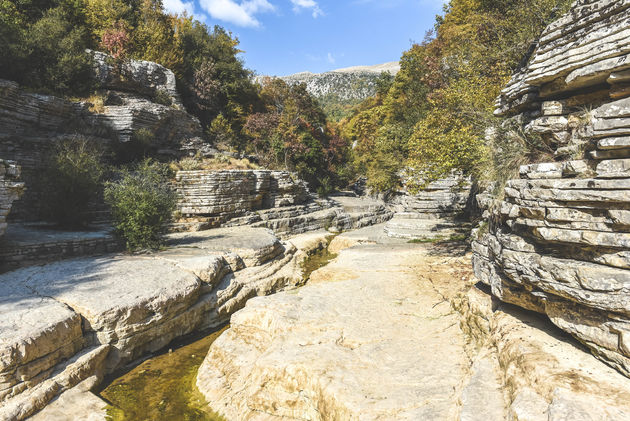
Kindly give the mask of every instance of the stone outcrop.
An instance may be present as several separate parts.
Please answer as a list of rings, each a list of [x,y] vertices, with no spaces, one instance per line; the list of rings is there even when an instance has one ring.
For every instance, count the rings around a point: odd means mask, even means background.
[[[16,83],[0,79],[0,157],[18,162],[22,169],[22,179],[28,188],[21,200],[15,202],[11,217],[17,219],[38,219],[40,206],[43,201],[42,173],[46,162],[54,148],[55,142],[61,138],[72,136],[78,133],[90,137],[103,144],[110,142],[105,127],[92,124],[91,115],[86,105],[72,102],[52,96],[35,94],[22,90]]]
[[[39,410],[59,394],[92,377],[94,386],[107,374],[137,359],[162,348],[176,338],[223,324],[252,297],[271,293],[302,281],[301,263],[308,252],[325,246],[327,233],[309,234],[295,240],[300,249],[290,241],[280,242],[269,230],[249,228],[226,228],[200,233],[171,235],[169,249],[154,254],[135,256],[115,255],[75,259],[17,270],[0,276],[0,420],[21,420]]]
[[[473,244],[475,273],[480,280],[491,286],[493,294],[504,301],[546,314],[559,327],[584,343],[596,355],[626,374],[630,375],[630,205],[630,100],[627,88],[629,64],[626,59],[630,51],[628,23],[630,16],[630,5],[622,1],[576,1],[569,13],[550,25],[544,32],[528,65],[515,77],[499,98],[497,114],[507,115],[529,135],[539,136],[555,152],[556,162],[534,164],[521,167],[520,179],[508,181],[502,201],[481,194],[478,198],[487,220],[477,231]]]
[[[176,188],[180,198],[178,210],[183,216],[194,216],[213,217],[222,222],[255,210],[283,207],[304,204],[310,197],[306,185],[300,181],[295,181],[290,173],[282,171],[251,170],[205,171],[179,171],[176,176]]]
[[[127,92],[132,92],[152,98],[162,95],[172,103],[167,105],[173,105],[179,108],[183,108],[180,96],[177,90],[175,75],[172,71],[154,62],[137,60],[126,60],[119,62],[107,54],[102,52],[87,50],[93,59],[96,78],[101,88]]]
[[[0,273],[24,267],[75,257],[105,254],[120,251],[124,248],[124,244],[117,238],[109,227],[84,231],[72,231],[60,230],[55,227],[37,224],[27,224],[11,223],[0,243]]]
[[[411,239],[425,239],[446,238],[466,232],[469,227],[465,213],[470,194],[471,185],[469,181],[457,176],[453,176],[448,178],[433,182],[417,193],[413,194],[406,189],[394,194],[389,203],[390,208],[394,211],[394,216],[385,227],[385,231],[389,237]]]
[[[95,115],[98,122],[107,127],[115,133],[119,142],[125,143],[132,141],[147,142],[153,156],[176,157],[197,152],[204,148],[203,132],[198,119],[187,113],[183,106],[177,89],[175,76],[172,71],[156,63],[146,61],[128,60],[118,63],[110,56],[101,52],[92,51],[96,77],[103,89],[109,89],[105,94],[103,110]]]
[[[8,161],[0,160],[0,237],[3,236],[7,228],[7,217],[12,207],[13,202],[21,196],[25,184],[19,181],[21,170],[14,162]]]
[[[323,229],[346,230],[383,222],[391,218],[391,213],[384,202],[367,198],[361,198],[352,196],[334,195],[327,199],[315,199],[309,192],[305,183],[295,179],[293,175],[285,171],[253,170],[231,170],[217,171],[203,170],[201,171],[179,171],[176,176],[176,188],[180,197],[178,208],[181,218],[172,228],[179,230],[199,230],[222,226],[248,226],[269,228],[279,235],[286,236]]]
[[[493,302],[491,296],[475,287],[467,255],[431,246],[411,244],[386,237],[388,244],[361,244],[342,250],[336,260],[312,274],[309,283],[298,290],[250,300],[244,309],[234,314],[229,329],[214,342],[197,375],[197,385],[213,409],[230,419],[281,420],[343,420],[366,419],[487,421],[494,420],[562,420],[583,421],[595,419],[624,420],[630,416],[630,381],[577,346],[542,317]],[[348,245],[362,237],[370,238],[376,226],[338,236],[335,240]]]
[[[111,155],[126,155],[138,150],[144,151],[154,157],[172,159],[197,153],[210,153],[212,148],[203,141],[203,132],[198,120],[186,112],[176,91],[174,75],[171,71],[155,63],[132,60],[121,65],[122,71],[115,71],[105,54],[94,52],[96,77],[103,83],[103,89],[97,93],[103,103],[97,106],[85,100],[76,102],[49,95],[35,94],[22,89],[17,83],[0,79],[0,157],[18,162],[23,170],[22,176],[28,188],[23,198],[16,204],[11,218],[26,220],[38,220],[42,194],[45,188],[42,179],[43,169],[58,140],[80,135],[92,139]]]

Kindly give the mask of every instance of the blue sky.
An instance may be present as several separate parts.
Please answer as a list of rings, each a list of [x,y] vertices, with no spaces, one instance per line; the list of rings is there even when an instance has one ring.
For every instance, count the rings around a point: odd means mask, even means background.
[[[239,38],[246,66],[260,74],[281,76],[303,71],[319,72],[357,65],[369,65],[398,60],[402,52],[410,47],[412,41],[421,41],[426,31],[433,27],[435,15],[442,12],[443,0],[163,0],[166,10],[176,13],[186,12],[209,25],[220,24]]]

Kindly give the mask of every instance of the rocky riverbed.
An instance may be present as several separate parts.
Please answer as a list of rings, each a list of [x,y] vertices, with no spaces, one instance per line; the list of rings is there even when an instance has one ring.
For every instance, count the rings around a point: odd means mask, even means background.
[[[245,308],[232,316],[230,328],[214,342],[198,373],[197,385],[213,409],[231,419],[271,420],[318,419],[555,420],[630,420],[630,380],[595,358],[543,317],[494,300],[489,293],[476,286],[468,256],[458,243],[414,244],[391,240],[379,241],[378,226],[335,238],[331,247],[343,250],[331,264],[313,273],[309,284],[298,290],[250,300]]]
[[[325,246],[328,232],[316,232],[295,237],[289,241],[281,241],[267,229],[242,227],[219,229],[198,233],[172,234],[168,249],[155,253],[134,256],[121,254],[73,259],[17,270],[0,276],[0,420],[21,420],[39,411],[56,398],[71,402],[64,412],[73,420],[87,410],[73,401],[88,402],[95,398],[87,393],[98,385],[104,376],[159,350],[177,338],[222,325],[253,296],[271,293],[302,282],[301,263],[310,252]],[[89,398],[74,398],[85,391]]]

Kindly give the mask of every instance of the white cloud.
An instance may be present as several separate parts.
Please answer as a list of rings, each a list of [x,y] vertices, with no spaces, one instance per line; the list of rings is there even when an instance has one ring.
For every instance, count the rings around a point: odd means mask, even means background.
[[[200,5],[211,17],[241,26],[248,27],[259,27],[260,23],[256,17],[256,14],[275,10],[275,7],[267,0],[242,0],[238,2],[234,0],[200,0]]]
[[[191,17],[194,13],[194,2],[187,2],[180,0],[163,0],[164,9],[169,13],[178,14],[183,14],[185,11]]]
[[[336,60],[332,54],[332,53],[329,52],[327,55],[327,59],[329,63],[334,64],[335,64]]]
[[[312,14],[313,18],[317,18],[319,16],[323,16],[324,14],[323,10],[319,7],[318,3],[314,0],[291,0],[291,2],[294,6],[294,11],[299,12],[303,9],[310,9]]]

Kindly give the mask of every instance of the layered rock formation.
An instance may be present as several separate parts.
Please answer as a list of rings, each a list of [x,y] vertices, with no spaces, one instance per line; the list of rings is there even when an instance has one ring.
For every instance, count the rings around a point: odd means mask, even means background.
[[[21,196],[25,184],[19,181],[21,169],[14,162],[8,161],[0,160],[0,238],[5,233],[7,226],[7,217],[12,207],[12,203]]]
[[[394,217],[388,223],[385,228],[387,235],[395,238],[422,239],[448,238],[454,235],[465,233],[469,227],[465,213],[470,194],[470,182],[458,176],[454,176],[431,183],[419,192],[414,194],[409,193],[407,189],[396,193],[390,202],[390,207],[394,212]]]
[[[232,170],[230,171],[179,171],[176,176],[177,190],[181,198],[178,205],[179,212],[186,216],[196,215],[216,218],[224,221],[245,214],[250,211],[303,204],[310,198],[306,185],[300,181],[294,181],[290,173],[282,171],[254,170]]]
[[[118,91],[132,92],[152,98],[163,94],[171,104],[179,108],[183,108],[176,84],[176,79],[174,73],[168,69],[154,62],[134,60],[127,60],[119,62],[112,57],[102,52],[88,51],[93,59],[96,77],[101,87]]]
[[[491,286],[493,294],[505,301],[546,314],[560,328],[576,337],[598,356],[630,376],[630,161],[624,158],[630,157],[630,105],[629,76],[630,32],[627,23],[630,18],[630,5],[622,1],[576,1],[569,13],[550,25],[544,32],[527,67],[514,77],[499,99],[497,114],[510,116],[529,136],[538,136],[555,151],[557,162],[534,164],[521,167],[520,179],[508,182],[503,200],[495,200],[485,195],[478,197],[488,221],[477,230],[477,238],[473,243],[475,273],[479,279]]]
[[[204,144],[200,122],[184,110],[176,90],[173,72],[152,62],[131,61],[123,65],[121,72],[114,71],[105,54],[94,52],[96,72],[105,89],[98,93],[103,104],[98,106],[87,101],[75,102],[49,95],[34,94],[21,89],[19,85],[10,81],[0,80],[0,157],[18,162],[23,170],[23,179],[29,187],[22,200],[16,202],[12,218],[37,221],[44,187],[42,180],[42,171],[58,140],[78,135],[90,138],[102,145],[106,151],[125,155],[139,148],[148,151],[152,156],[172,158],[209,150],[208,145]]]
[[[192,332],[201,331],[224,323],[253,296],[267,294],[302,281],[301,262],[309,252],[326,244],[325,233],[309,234],[296,240],[300,248],[291,242],[280,242],[269,230],[249,228],[227,228],[200,233],[172,235],[169,250],[149,255],[137,256],[114,255],[70,260],[28,268],[0,275],[0,420],[21,420],[39,410],[57,395],[85,380],[94,377],[91,384],[97,384],[103,376],[130,362],[165,346],[174,339]]]
[[[341,196],[334,196],[328,199],[313,199],[304,182],[294,179],[292,175],[285,171],[253,170],[204,171],[179,171],[176,176],[176,188],[180,196],[178,210],[182,217],[173,227],[180,230],[198,230],[221,226],[240,226],[244,225],[269,228],[280,235],[285,236],[323,229],[346,230],[382,222],[388,220],[392,214],[387,208],[384,202],[365,198]]]
[[[542,317],[493,302],[489,295],[475,288],[468,257],[458,249],[416,245],[389,238],[387,244],[365,244],[342,250],[336,260],[312,274],[308,284],[298,290],[254,299],[232,317],[230,328],[215,341],[198,373],[197,384],[212,408],[230,419],[283,420],[351,420],[356,419],[485,421],[492,420],[626,420],[630,415],[630,380],[585,352]],[[335,237],[348,246],[361,237],[370,237],[375,227]]]

